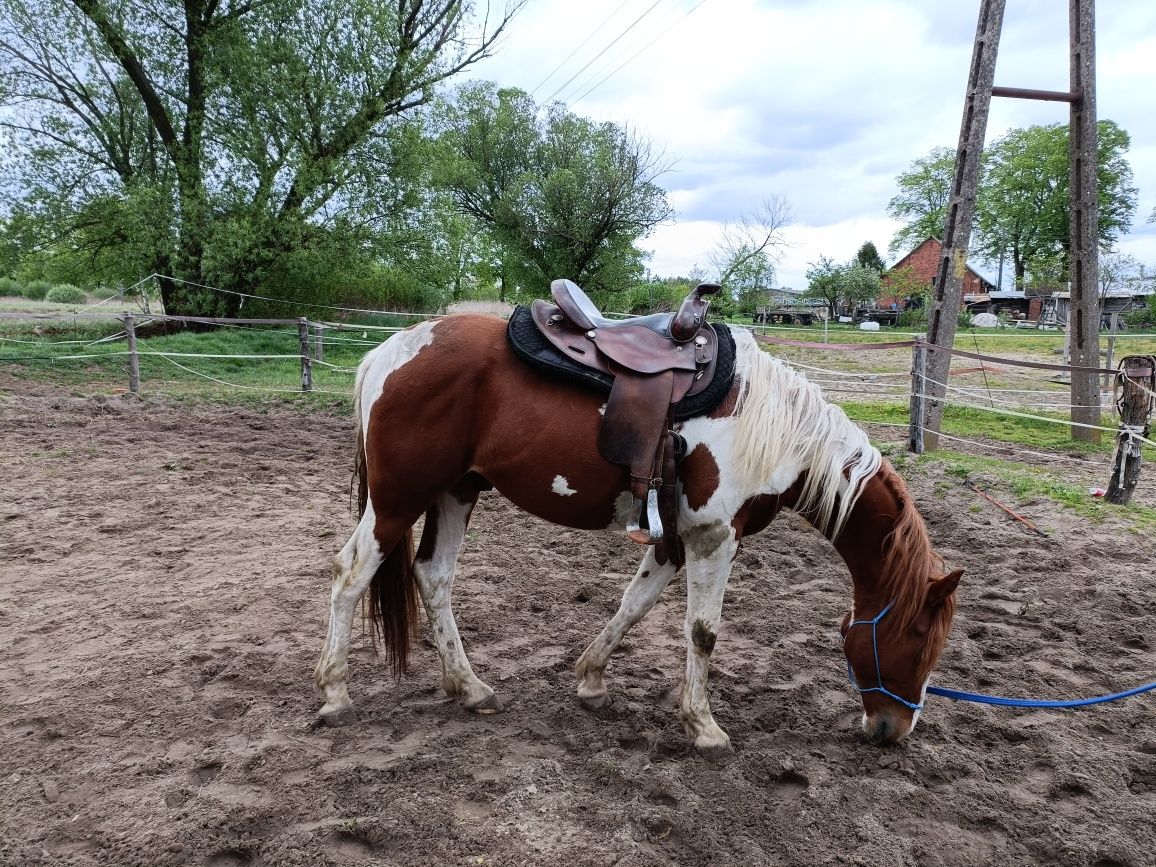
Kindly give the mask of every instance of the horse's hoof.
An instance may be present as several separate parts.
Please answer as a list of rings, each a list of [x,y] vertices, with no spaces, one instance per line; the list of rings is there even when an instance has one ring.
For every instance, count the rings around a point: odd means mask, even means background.
[[[600,710],[606,707],[610,704],[610,700],[608,692],[597,693],[599,694],[587,695],[579,695],[579,699],[584,708],[590,711],[595,711]]]
[[[331,710],[322,709],[320,713],[320,718],[325,725],[332,728],[344,727],[352,724],[357,721],[357,715],[353,705],[346,705],[339,708]]]
[[[701,745],[696,743],[696,748],[701,755],[709,762],[713,764],[725,764],[733,758],[734,754],[734,749],[728,741],[721,744],[717,743],[711,743]]]
[[[492,714],[500,712],[504,709],[501,701],[496,694],[491,693],[489,696],[474,704],[465,705],[467,709],[475,713],[486,715]]]

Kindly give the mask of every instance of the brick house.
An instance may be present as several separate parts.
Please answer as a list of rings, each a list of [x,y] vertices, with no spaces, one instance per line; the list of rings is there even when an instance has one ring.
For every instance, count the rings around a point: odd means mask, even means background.
[[[943,243],[937,238],[929,237],[908,254],[898,261],[883,275],[882,280],[885,286],[890,285],[889,274],[908,267],[916,278],[932,287],[935,286],[942,256]],[[968,265],[961,294],[961,309],[964,296],[986,294],[997,288]],[[903,310],[905,298],[884,294],[877,301],[878,307],[889,308],[893,303]]]

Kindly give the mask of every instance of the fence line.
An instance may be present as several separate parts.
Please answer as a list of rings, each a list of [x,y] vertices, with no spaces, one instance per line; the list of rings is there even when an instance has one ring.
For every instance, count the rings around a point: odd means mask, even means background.
[[[316,364],[336,373],[352,374],[357,371],[322,359],[324,331],[398,332],[399,327],[313,322],[301,316],[298,320],[168,316],[164,314],[140,314],[141,319],[181,321],[241,328],[294,325],[301,342],[299,353],[202,353],[136,349],[135,322],[131,313],[117,315],[80,313],[33,316],[35,320],[52,319],[78,320],[120,318],[126,330],[92,341],[29,341],[12,338],[0,338],[6,342],[24,345],[96,345],[127,338],[130,349],[43,356],[1,356],[0,360],[23,361],[64,361],[130,357],[130,391],[137,393],[140,381],[133,374],[141,357],[159,357],[187,373],[231,388],[272,393],[299,393],[311,391],[349,397],[352,392],[312,388],[311,367]],[[873,373],[839,371],[783,358],[785,364],[822,374],[811,378],[828,393],[890,398],[926,398],[927,383],[942,384],[946,391],[968,399],[944,399],[947,405],[1039,422],[1106,431],[1131,442],[1156,448],[1156,443],[1132,426],[1117,429],[1015,410],[1008,407],[1072,409],[1071,405],[1055,402],[1005,399],[1004,394],[1047,395],[1060,390],[963,387],[937,382],[921,373],[912,377],[912,387],[893,379],[912,376],[911,372]],[[176,359],[262,361],[300,360],[302,371],[302,389],[250,385],[224,380],[179,363]],[[937,349],[921,340],[833,344],[817,344],[756,334],[756,339],[764,343],[847,352],[909,348],[932,350]],[[1116,375],[1119,371],[1052,364],[953,350],[955,354],[994,364],[1038,370],[1072,371],[1087,370]],[[333,335],[328,339],[350,345],[378,345],[378,341]],[[914,417],[910,425],[870,422],[928,432]],[[973,441],[940,433],[943,438],[983,446]],[[29,318],[19,314],[0,314],[0,319]],[[295,333],[287,329],[269,332],[289,337]],[[1032,374],[1015,370],[1006,372],[1034,378]],[[316,340],[308,339],[312,327]],[[1138,387],[1154,395],[1146,386]],[[972,402],[986,400],[989,405]]]

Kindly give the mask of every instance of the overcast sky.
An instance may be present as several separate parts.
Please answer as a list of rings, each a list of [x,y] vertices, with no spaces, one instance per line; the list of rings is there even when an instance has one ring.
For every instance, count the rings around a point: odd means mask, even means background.
[[[778,267],[781,284],[803,289],[805,269],[822,254],[837,260],[851,259],[861,242],[872,240],[884,256],[897,224],[885,215],[896,175],[935,146],[955,147],[980,0],[530,0],[494,57],[476,66],[472,76],[531,91],[539,102],[562,98],[579,114],[632,126],[664,150],[676,167],[662,178],[678,216],[641,243],[653,253],[648,267],[658,275],[687,274],[696,263],[706,267],[721,226],[773,194],[787,198],[796,216]],[[1156,225],[1144,222],[1156,206],[1156,8],[1155,0],[1113,0],[1097,4],[1098,116],[1116,121],[1133,136],[1129,158],[1140,195],[1135,224],[1119,247],[1156,268]],[[1067,4],[1060,0],[1008,0],[995,84],[1053,90],[1068,90]],[[1067,121],[1066,104],[994,99],[988,130],[989,141],[1016,126]],[[587,70],[581,68],[604,51]]]

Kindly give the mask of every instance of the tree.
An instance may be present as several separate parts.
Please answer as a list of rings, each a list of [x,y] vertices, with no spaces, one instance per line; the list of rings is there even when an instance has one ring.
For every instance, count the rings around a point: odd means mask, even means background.
[[[774,287],[776,274],[776,263],[785,244],[783,230],[792,220],[791,207],[784,197],[773,196],[763,200],[756,209],[723,226],[720,239],[710,257],[716,280],[723,288],[713,304],[721,315],[732,315],[736,313],[752,314],[764,292]]]
[[[937,146],[925,157],[916,159],[908,170],[900,174],[896,180],[899,191],[888,203],[887,212],[889,216],[905,223],[892,240],[888,250],[893,256],[912,249],[927,238],[941,236],[946,222],[946,214],[954,172],[955,151],[947,148]]]
[[[528,94],[516,89],[499,89],[491,83],[473,83],[459,88],[441,108],[439,122],[443,182],[450,189],[459,208],[493,237],[503,253],[499,269],[502,285],[541,288],[557,277],[570,278],[598,295],[626,290],[642,276],[643,254],[634,243],[673,214],[664,191],[655,181],[667,168],[663,159],[646,140],[612,123],[599,124],[571,113],[560,102],[540,109]]]
[[[866,241],[859,249],[856,255],[856,260],[861,267],[873,269],[881,275],[886,271],[886,266],[875,245],[870,241]]]
[[[805,275],[809,284],[804,297],[825,301],[831,319],[835,318],[841,309],[853,310],[858,304],[878,297],[883,289],[879,273],[872,268],[866,268],[854,260],[845,264],[837,264],[825,256],[821,256],[819,262],[812,265]]]
[[[355,255],[365,262],[367,246],[415,195],[411,184],[394,182],[407,169],[411,139],[402,120],[431,99],[436,85],[487,56],[523,0],[514,0],[494,25],[470,26],[471,7],[456,0],[345,0],[148,0],[127,4],[101,0],[0,0],[0,76],[7,84],[0,96],[0,122],[15,140],[17,158],[6,169],[8,184],[23,191],[19,209],[38,224],[41,248],[119,252],[136,273],[150,270],[180,278],[161,282],[166,309],[175,313],[227,312],[237,305],[192,284],[210,283],[240,290],[255,288],[284,270],[288,259],[310,254],[317,269]]]
[[[983,182],[977,208],[977,251],[991,262],[1006,252],[1011,258],[1017,287],[1023,287],[1025,276],[1035,258],[1058,253],[1063,270],[1067,273],[1069,241],[1068,127],[1060,124],[1013,130],[985,151]],[[1131,142],[1128,134],[1108,119],[1099,122],[1099,233],[1101,245],[1108,248],[1129,225],[1136,207],[1137,190],[1132,185],[1132,171],[1124,155]]]
[[[977,196],[976,221],[972,248],[988,262],[995,262],[1005,255],[1011,258],[1017,287],[1024,288],[1029,270],[1053,272],[1051,257],[1056,257],[1066,274],[1069,242],[1068,217],[1068,130],[1065,124],[1014,129],[985,150]],[[927,237],[942,234],[953,171],[954,152],[938,147],[896,179],[901,191],[889,204],[888,214],[907,223],[893,238],[892,251],[910,248]],[[1111,120],[1099,121],[1099,231],[1101,245],[1108,248],[1129,225],[1136,208],[1137,189],[1132,185],[1132,171],[1124,154],[1131,143],[1129,135]]]

